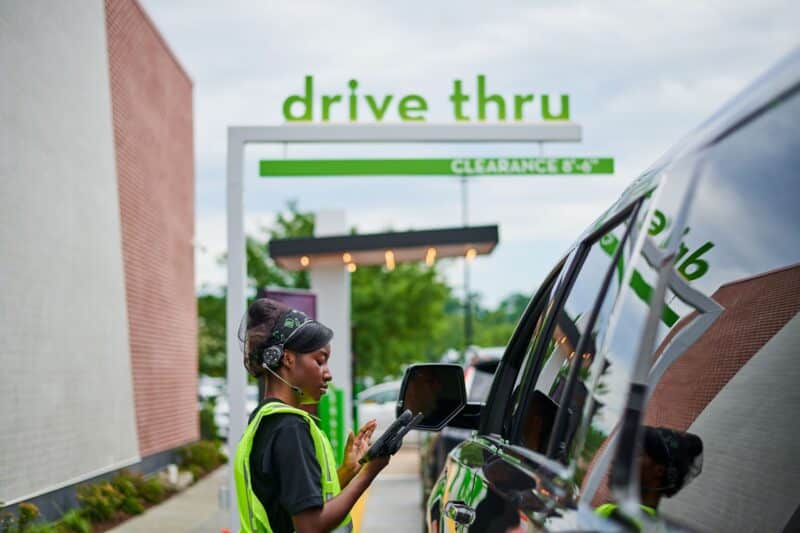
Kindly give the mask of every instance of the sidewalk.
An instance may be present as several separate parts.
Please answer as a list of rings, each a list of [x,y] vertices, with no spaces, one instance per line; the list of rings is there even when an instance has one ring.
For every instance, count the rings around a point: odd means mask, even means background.
[[[419,457],[417,448],[402,448],[356,505],[352,513],[356,533],[374,533],[387,531],[387,517],[391,517],[391,530],[409,532],[420,531],[422,518],[420,503]],[[111,530],[115,533],[142,533],[156,531],[195,533],[218,533],[224,528],[229,527],[229,512],[219,507],[218,496],[220,487],[227,483],[228,467],[221,467],[193,486],[159,505]]]
[[[389,531],[418,532],[422,531],[421,482],[419,475],[419,450],[414,447],[404,447],[392,459],[389,465],[376,479],[365,495],[364,514],[358,522],[360,533],[382,533]]]

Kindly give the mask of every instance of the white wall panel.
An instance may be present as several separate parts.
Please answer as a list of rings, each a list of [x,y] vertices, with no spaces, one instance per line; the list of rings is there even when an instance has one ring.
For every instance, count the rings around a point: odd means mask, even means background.
[[[103,1],[99,0],[64,1],[0,1],[0,258],[0,471],[0,500],[12,503],[138,460],[125,296]]]

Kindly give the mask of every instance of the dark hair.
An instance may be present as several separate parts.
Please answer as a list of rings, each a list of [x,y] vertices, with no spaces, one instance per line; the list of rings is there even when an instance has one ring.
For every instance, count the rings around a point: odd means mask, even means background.
[[[255,377],[262,377],[267,371],[262,367],[261,354],[266,347],[269,339],[279,320],[290,308],[286,305],[278,301],[265,298],[254,300],[248,309],[239,329],[239,339],[242,344],[244,356],[244,364],[249,373]]]
[[[303,313],[275,300],[261,298],[251,304],[239,327],[239,337],[244,355],[244,366],[253,377],[261,377],[265,375],[263,355],[266,348],[283,343],[285,348],[300,354],[316,351],[328,344],[333,336],[333,330],[320,323],[310,319]],[[271,368],[275,368],[276,364],[269,362]],[[277,359],[278,367],[281,359]]]
[[[680,432],[669,428],[645,426],[644,441],[644,451],[657,463],[665,467],[664,482],[665,488],[663,492],[667,497],[671,497],[679,491],[687,482],[687,476],[693,468],[697,468],[697,459],[703,452],[703,443],[699,436],[686,432]],[[692,472],[692,477],[697,476],[699,472]]]

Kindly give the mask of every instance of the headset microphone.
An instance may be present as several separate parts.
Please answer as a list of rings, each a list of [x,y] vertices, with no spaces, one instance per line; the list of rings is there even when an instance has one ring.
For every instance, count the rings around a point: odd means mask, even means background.
[[[302,389],[298,387],[293,385],[283,378],[269,367],[265,362],[262,366],[264,368],[268,371],[274,376],[281,381],[291,388],[295,394],[299,395],[303,395]]]

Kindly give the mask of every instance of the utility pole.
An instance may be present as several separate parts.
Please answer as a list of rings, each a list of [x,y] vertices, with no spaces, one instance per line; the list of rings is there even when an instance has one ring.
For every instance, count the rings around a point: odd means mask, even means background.
[[[466,361],[466,355],[467,349],[472,343],[473,337],[473,333],[470,280],[470,260],[465,257],[464,262],[464,343],[462,352],[462,356]],[[468,227],[468,177],[463,175],[460,179],[461,185],[462,215],[462,226]]]

